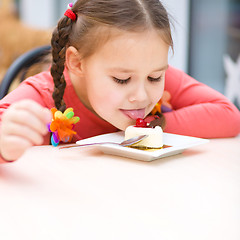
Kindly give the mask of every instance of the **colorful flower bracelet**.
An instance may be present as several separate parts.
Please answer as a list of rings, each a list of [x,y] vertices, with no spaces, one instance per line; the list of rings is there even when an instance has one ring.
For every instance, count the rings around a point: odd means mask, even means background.
[[[77,133],[73,130],[75,125],[80,119],[80,118],[76,116],[74,116],[73,108],[67,108],[63,113],[55,108],[52,108],[51,110],[53,118],[51,123],[48,124],[48,131],[52,133],[51,140],[51,144],[54,146],[58,146],[59,142],[71,142],[72,138],[72,137]]]

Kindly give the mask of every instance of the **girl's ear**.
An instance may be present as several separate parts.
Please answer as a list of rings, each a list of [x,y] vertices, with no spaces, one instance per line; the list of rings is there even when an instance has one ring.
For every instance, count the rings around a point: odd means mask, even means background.
[[[66,65],[69,71],[75,74],[76,75],[81,75],[82,72],[81,65],[80,55],[76,48],[75,48],[72,46],[71,46],[67,48],[66,53]]]

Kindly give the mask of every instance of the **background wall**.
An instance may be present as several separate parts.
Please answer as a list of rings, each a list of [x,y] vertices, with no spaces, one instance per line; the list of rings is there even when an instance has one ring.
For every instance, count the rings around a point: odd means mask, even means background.
[[[189,65],[188,70],[189,74],[200,81],[225,94],[240,110],[240,0],[191,0],[191,4],[190,11],[191,15],[190,20],[190,36]]]
[[[189,42],[189,18],[190,0],[162,0],[162,2],[167,10],[170,16],[170,19],[172,23],[172,32],[174,44],[174,56],[170,51],[169,58],[169,63],[174,66],[186,72],[188,72],[188,68]]]
[[[57,10],[55,0],[44,0],[38,1],[40,0],[35,1],[31,0],[19,0],[19,12],[21,20],[27,25],[41,29],[47,29],[53,27],[56,23]]]
[[[192,0],[191,11],[192,16],[191,19],[191,43],[190,52],[189,71],[191,75],[205,83],[213,87],[219,91],[223,93],[225,80],[224,77],[223,56],[226,52],[227,46],[227,34],[226,34],[228,19],[228,0],[200,0]]]

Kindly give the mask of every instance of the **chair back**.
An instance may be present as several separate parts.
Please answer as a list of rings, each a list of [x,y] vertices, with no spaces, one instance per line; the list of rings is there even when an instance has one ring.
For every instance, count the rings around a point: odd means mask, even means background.
[[[16,59],[11,65],[4,76],[1,82],[0,87],[0,99],[2,99],[8,92],[11,85],[14,80],[18,75],[20,72],[24,72],[20,79],[20,82],[24,80],[24,77],[27,69],[33,65],[41,61],[44,55],[45,56],[50,53],[51,47],[52,46],[47,45],[35,48],[23,54]]]

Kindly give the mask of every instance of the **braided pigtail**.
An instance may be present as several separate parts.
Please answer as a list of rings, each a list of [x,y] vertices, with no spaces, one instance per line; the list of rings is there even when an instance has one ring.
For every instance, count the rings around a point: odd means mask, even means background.
[[[76,19],[76,14],[74,13],[69,9],[68,9],[60,20],[52,35],[51,43],[52,49],[52,57],[51,74],[53,78],[54,84],[54,90],[52,95],[56,108],[61,111],[65,111],[66,107],[66,105],[63,99],[64,92],[66,85],[66,83],[65,78],[63,73],[65,66],[65,56],[67,45],[69,41],[69,35],[71,32],[72,28],[72,24]]]

